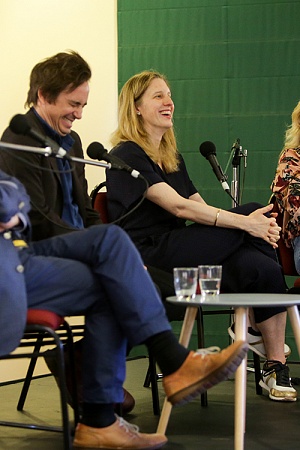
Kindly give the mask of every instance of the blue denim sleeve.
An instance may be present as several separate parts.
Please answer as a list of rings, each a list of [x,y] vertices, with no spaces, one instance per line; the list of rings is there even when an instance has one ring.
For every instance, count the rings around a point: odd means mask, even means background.
[[[15,178],[8,175],[4,172],[0,170],[0,222],[5,223],[9,221],[14,215],[19,215],[23,223],[23,227],[29,224],[28,213],[30,209],[30,199],[23,185]]]

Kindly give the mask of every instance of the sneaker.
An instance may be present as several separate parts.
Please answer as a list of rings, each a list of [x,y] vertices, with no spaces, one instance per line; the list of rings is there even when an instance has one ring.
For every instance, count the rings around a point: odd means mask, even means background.
[[[166,444],[167,440],[166,436],[162,434],[147,434],[139,432],[139,428],[135,425],[130,424],[121,417],[116,416],[116,421],[110,426],[102,428],[95,428],[79,423],[76,428],[73,445],[74,447],[102,449],[157,449]]]
[[[263,367],[262,375],[262,379],[259,383],[262,388],[266,389],[269,393],[269,398],[276,401],[297,401],[297,392],[292,386],[289,374],[289,369],[287,365],[282,363],[278,361],[266,361]],[[269,366],[269,365],[270,362],[275,363]]]
[[[250,350],[257,354],[262,358],[266,360],[267,356],[265,348],[261,334],[257,335],[252,333],[254,330],[250,327],[248,327],[247,341],[249,345],[249,350]],[[234,324],[232,324],[228,329],[228,333],[230,337],[234,340],[235,340]],[[284,353],[287,358],[291,353],[291,348],[286,344],[284,344]]]
[[[191,351],[181,367],[175,372],[163,378],[163,386],[168,399],[172,405],[180,405],[186,403],[213,386],[229,378],[236,370],[242,361],[246,354],[248,349],[248,343],[241,341],[237,341],[222,351],[217,347],[213,347],[206,349],[201,349],[195,352]]]

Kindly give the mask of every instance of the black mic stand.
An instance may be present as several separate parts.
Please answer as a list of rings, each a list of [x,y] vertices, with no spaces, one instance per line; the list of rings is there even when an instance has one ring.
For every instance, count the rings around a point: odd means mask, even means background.
[[[232,146],[232,150],[234,153],[232,161],[233,171],[233,178],[231,184],[231,195],[233,199],[232,206],[234,207],[240,204],[241,200],[240,181],[240,170],[241,158],[244,158],[244,166],[246,169],[247,165],[246,161],[247,155],[247,149],[243,150],[240,144],[240,140],[238,137],[236,141]]]

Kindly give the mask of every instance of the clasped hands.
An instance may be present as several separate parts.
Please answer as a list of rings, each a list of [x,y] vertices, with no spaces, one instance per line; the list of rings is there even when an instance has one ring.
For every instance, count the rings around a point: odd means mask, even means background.
[[[262,238],[267,242],[274,248],[278,247],[277,243],[280,238],[281,227],[277,224],[276,219],[278,214],[271,212],[273,208],[273,203],[258,209],[249,215],[250,222],[249,223],[249,230],[247,230],[251,235]]]

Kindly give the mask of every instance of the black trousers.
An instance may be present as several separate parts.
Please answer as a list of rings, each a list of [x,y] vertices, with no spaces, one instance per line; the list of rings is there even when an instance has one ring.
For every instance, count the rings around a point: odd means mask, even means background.
[[[146,265],[153,266],[168,272],[172,273],[174,267],[179,266],[196,267],[202,264],[221,264],[223,268],[221,290],[225,292],[240,293],[286,293],[286,285],[282,269],[278,263],[276,251],[268,243],[241,230],[208,226],[195,223],[184,227],[171,230],[159,236],[149,236],[145,239],[135,242]],[[257,308],[253,305],[256,323],[259,323],[280,312],[285,311],[285,308]],[[247,215],[262,205],[255,203],[250,203],[231,210],[235,212]]]

